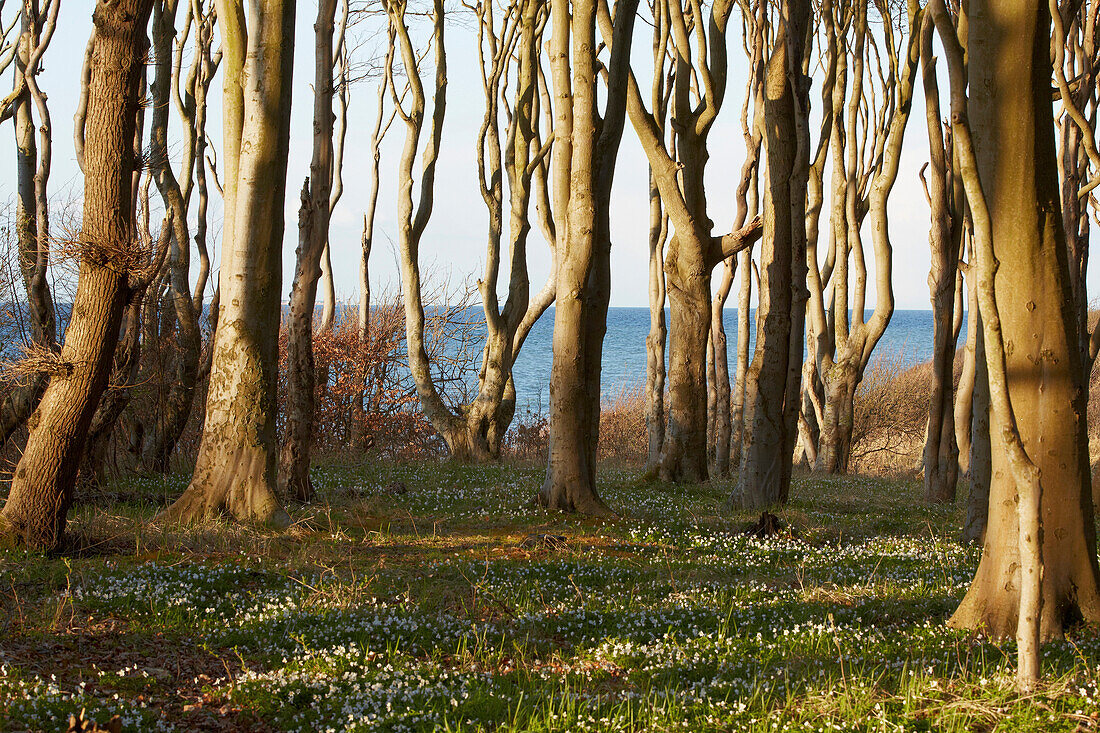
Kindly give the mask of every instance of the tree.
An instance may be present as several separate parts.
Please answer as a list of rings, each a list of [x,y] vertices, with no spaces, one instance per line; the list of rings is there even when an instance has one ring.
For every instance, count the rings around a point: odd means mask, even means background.
[[[767,173],[763,206],[763,228],[756,350],[746,378],[746,404],[751,413],[746,418],[739,478],[732,499],[744,507],[754,508],[785,502],[788,498],[797,418],[800,406],[799,393],[806,297],[806,201],[809,166],[808,103],[809,81],[802,70],[811,8],[807,0],[784,0],[779,7],[774,39],[764,72],[763,105],[765,135],[763,139]],[[762,2],[759,14],[768,12]]]
[[[313,151],[310,171],[302,190],[299,214],[299,240],[287,322],[288,379],[285,400],[286,424],[280,458],[280,487],[284,495],[303,502],[313,499],[314,490],[310,475],[310,454],[313,435],[315,376],[313,349],[313,326],[318,280],[321,275],[321,262],[328,246],[330,217],[339,191],[333,185],[337,169],[333,105],[336,90],[333,81],[334,67],[343,56],[343,40],[348,18],[348,7],[345,0],[338,30],[336,22],[337,0],[321,0],[318,5],[315,33],[315,59],[313,137]],[[346,74],[340,83],[346,84]]]
[[[846,473],[851,450],[855,393],[869,361],[893,314],[892,249],[887,220],[887,201],[896,180],[904,134],[909,117],[918,57],[918,34],[911,29],[916,10],[909,7],[909,39],[906,47],[897,21],[886,3],[874,1],[874,8],[883,19],[881,43],[875,40],[869,20],[871,0],[830,6],[837,14],[826,25],[835,32],[837,68],[833,79],[829,134],[833,166],[831,201],[832,250],[823,268],[815,257],[809,263],[809,323],[814,337],[813,352],[823,397],[823,408],[818,423],[815,469],[829,473]],[[870,317],[866,317],[867,273],[863,227],[868,220],[875,265],[875,307]]]
[[[37,83],[43,57],[53,36],[61,0],[47,0],[45,8],[36,0],[28,0],[23,3],[20,14],[20,32],[13,52],[5,61],[15,63],[15,79],[13,92],[6,100],[0,115],[13,117],[17,152],[16,172],[17,180],[16,219],[15,226],[18,245],[18,260],[27,297],[31,348],[38,351],[57,351],[56,319],[52,297],[47,279],[50,248],[48,185],[52,161],[52,123],[46,97]],[[26,421],[36,407],[48,380],[48,375],[41,371],[26,375],[0,402],[0,445],[6,442],[13,432]],[[39,142],[35,138],[35,114],[37,110]]]
[[[202,438],[191,483],[181,497],[160,515],[163,520],[185,522],[215,517],[224,509],[238,519],[285,527],[290,519],[276,499],[275,394],[277,379],[283,213],[288,159],[295,0],[253,0],[247,21],[241,0],[220,0],[218,10],[225,64],[223,119],[225,228],[220,288],[220,312],[214,342]]]
[[[182,37],[176,42],[176,17],[180,0],[157,0],[153,10],[152,41],[155,73],[152,85],[150,168],[161,199],[172,216],[171,247],[167,274],[151,291],[153,312],[165,311],[149,325],[143,377],[155,386],[155,418],[144,434],[141,463],[146,470],[164,473],[169,470],[169,460],[191,414],[201,370],[202,337],[199,321],[210,270],[206,239],[207,197],[205,175],[207,96],[222,55],[211,52],[216,14],[199,2],[185,2]],[[181,122],[182,154],[178,170],[173,169],[170,156],[170,111],[174,106]],[[199,257],[199,266],[193,292],[191,288],[191,203],[197,191],[198,199],[197,223],[193,234]],[[193,37],[191,64],[184,76],[184,58]]]
[[[605,515],[611,513],[598,494],[596,483],[596,455],[599,433],[601,359],[610,291],[610,196],[625,117],[630,48],[638,0],[617,0],[613,15],[605,0],[576,0],[570,13],[570,0],[551,0],[550,74],[555,104],[552,185],[557,246],[556,259],[556,299],[550,391],[550,441],[547,474],[536,499],[544,506],[562,511]],[[596,36],[597,16],[604,44],[611,50],[606,67],[606,98],[603,115],[599,114],[597,91],[598,66]]]
[[[0,533],[33,547],[47,549],[59,548],[83,450],[86,431],[107,381],[124,311],[136,288],[128,272],[141,277],[143,256],[135,245],[131,175],[136,165],[132,147],[139,103],[139,80],[144,69],[145,31],[153,0],[98,0],[93,13],[94,32],[87,84],[87,111],[83,162],[85,171],[84,210],[78,247],[80,258],[77,289],[65,343],[58,357],[44,359],[41,366],[52,373],[14,475],[8,500],[0,514]]]
[[[727,80],[726,27],[733,8],[733,0],[719,0],[705,19],[700,4],[689,4],[687,11],[678,0],[662,5],[669,29],[666,42],[671,43],[671,91],[668,106],[671,127],[676,131],[673,151],[665,145],[662,109],[647,110],[634,74],[628,78],[627,111],[648,158],[652,175],[674,231],[663,260],[670,311],[668,430],[662,451],[660,476],[669,481],[702,481],[708,479],[707,452],[707,354],[711,328],[711,270],[760,238],[760,221],[738,221],[728,235],[712,236],[704,185],[708,136],[723,104]],[[653,73],[662,78],[666,73],[663,52]]]
[[[481,3],[473,8],[478,20],[478,43],[481,77],[486,106],[478,137],[478,176],[480,193],[488,211],[488,235],[484,276],[478,281],[486,332],[476,397],[467,405],[449,406],[434,381],[431,365],[424,348],[425,315],[422,303],[419,244],[432,207],[431,185],[444,109],[443,9],[436,9],[436,85],[431,142],[427,148],[420,201],[414,218],[410,197],[401,199],[399,241],[406,308],[406,333],[410,366],[425,415],[443,438],[452,456],[460,460],[489,460],[499,456],[503,438],[516,408],[512,366],[532,326],[554,299],[553,282],[531,297],[527,265],[527,246],[530,227],[529,213],[535,176],[540,173],[550,152],[550,142],[543,143],[539,136],[538,52],[546,5],[538,0],[524,0],[508,3],[498,21],[493,3]],[[410,82],[411,100],[408,112],[394,100],[408,130],[400,174],[403,190],[411,190],[415,145],[408,142],[419,136],[425,102],[418,64],[402,14],[390,13],[401,46],[403,63]],[[498,293],[503,246],[506,242],[510,267],[507,297],[502,306]],[[515,68],[515,90],[508,94],[509,74]],[[508,223],[505,235],[505,179],[508,193]],[[500,118],[502,106],[507,117],[503,137]]]
[[[933,25],[925,21],[920,27],[920,50],[930,156],[928,181],[923,180],[931,216],[929,239],[932,256],[929,284],[933,314],[932,394],[929,405],[923,461],[925,495],[929,500],[944,503],[954,502],[959,471],[959,449],[956,439],[953,387],[957,325],[961,318],[961,276],[958,266],[963,247],[964,231],[961,184],[953,174],[953,145],[949,136],[945,137],[941,115],[936,65],[932,50]]]
[[[1048,87],[1051,76],[1049,6],[1039,0],[1023,3],[988,0],[970,3],[968,79],[963,76],[962,52],[941,0],[929,3],[947,58],[951,76],[952,122],[960,156],[960,170],[973,220],[979,297],[991,401],[992,477],[984,553],[970,588],[949,623],[958,628],[984,629],[996,638],[1016,634],[1019,651],[1018,686],[1031,688],[1038,674],[1038,647],[1042,640],[1058,637],[1070,622],[1100,620],[1100,598],[1084,418],[1085,396],[1077,346],[1076,322],[1070,309],[1070,283],[1059,210],[1052,108]]]

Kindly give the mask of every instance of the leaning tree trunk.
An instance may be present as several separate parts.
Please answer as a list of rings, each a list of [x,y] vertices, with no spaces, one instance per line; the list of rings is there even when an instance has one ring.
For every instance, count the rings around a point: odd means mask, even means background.
[[[1029,642],[1017,617],[1036,613],[1038,639],[1057,638],[1073,621],[1100,622],[1100,588],[1085,427],[1086,391],[1083,384],[1067,262],[1060,217],[1051,97],[1050,18],[1047,0],[971,0],[969,88],[982,91],[970,100],[977,172],[987,205],[997,265],[987,259],[983,276],[996,270],[993,300],[1001,319],[994,323],[983,299],[985,345],[990,354],[990,390],[996,407],[1001,380],[1006,372],[1011,415],[998,408],[992,438],[992,477],[985,548],[973,583],[949,623],[957,628],[983,629],[995,637],[1012,637]],[[1020,452],[1034,462],[1036,481],[1021,486]],[[1003,370],[995,365],[989,333],[1003,339]],[[953,60],[953,121],[966,115],[955,103],[955,69],[962,65]],[[937,22],[942,36],[948,23],[941,4]],[[978,222],[971,183],[966,190]],[[1027,597],[1033,583],[1038,597]]]
[[[133,264],[132,172],[135,167],[132,145],[138,108],[138,81],[144,70],[145,30],[153,0],[99,0],[93,14],[95,33],[87,93],[86,138],[84,150],[85,185],[78,284],[66,339],[59,358],[50,361],[51,380],[43,396],[23,454],[15,470],[7,503],[0,514],[0,531],[31,546],[48,549],[60,546],[87,430],[107,381],[124,309],[132,292],[125,273]]]
[[[214,342],[203,433],[192,481],[182,496],[160,516],[163,520],[185,522],[212,518],[225,510],[238,519],[287,527],[290,518],[276,500],[277,458],[275,422],[280,312],[281,249],[284,226],[284,205],[289,138],[295,0],[263,0],[256,27],[246,29],[243,5],[225,2],[219,15],[227,67],[223,105],[224,120],[226,227],[220,284],[221,306]]]
[[[761,269],[755,354],[746,379],[746,402],[751,412],[751,424],[746,426],[739,480],[732,498],[745,509],[786,503],[789,493],[801,377],[806,293],[806,242],[805,209],[808,174],[808,133],[805,115],[808,108],[808,84],[801,71],[806,30],[811,13],[807,0],[788,0],[781,4],[773,49],[766,65],[764,89],[765,148],[767,176],[763,209],[764,231],[761,250]]]
[[[334,168],[333,123],[333,41],[335,29],[336,0],[322,0],[318,5],[315,33],[315,72],[314,87],[313,154],[309,176],[303,189],[299,220],[299,241],[287,323],[288,342],[287,349],[288,376],[285,400],[286,420],[284,439],[280,456],[280,486],[284,495],[306,503],[314,497],[314,488],[310,477],[311,447],[313,438],[315,377],[313,346],[313,324],[318,284],[329,237],[330,203]],[[332,305],[332,293],[326,293],[326,310]]]

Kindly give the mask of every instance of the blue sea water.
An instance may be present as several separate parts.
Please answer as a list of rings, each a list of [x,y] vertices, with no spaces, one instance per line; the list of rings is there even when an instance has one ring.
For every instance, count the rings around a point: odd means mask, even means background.
[[[644,383],[646,364],[645,341],[649,328],[649,309],[644,307],[614,307],[609,309],[602,364],[601,389],[605,397],[614,396],[625,388]],[[549,407],[549,386],[552,356],[553,308],[535,324],[515,364],[514,373],[519,409],[545,410]],[[925,310],[900,310],[895,312],[875,352],[876,356],[897,358],[905,367],[927,361],[932,357],[932,312]],[[732,370],[736,358],[737,340],[737,309],[726,309],[723,316],[728,342],[729,358]]]

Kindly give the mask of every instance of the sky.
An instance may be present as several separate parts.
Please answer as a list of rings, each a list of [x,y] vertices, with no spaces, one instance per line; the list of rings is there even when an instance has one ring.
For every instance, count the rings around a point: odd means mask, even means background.
[[[475,144],[484,109],[477,59],[475,25],[468,20],[450,25],[446,34],[449,74],[447,114],[438,169],[434,212],[421,244],[421,267],[458,284],[464,277],[474,281],[483,270],[488,216],[478,188]],[[917,173],[928,157],[923,104],[918,84],[898,178],[888,207],[894,252],[894,291],[897,309],[929,309],[928,209]],[[40,85],[49,97],[54,145],[50,191],[55,207],[79,202],[83,183],[75,158],[72,130],[82,55],[91,30],[91,0],[64,0],[55,37],[45,57]],[[611,205],[612,249],[612,306],[648,306],[648,173],[645,155],[628,122],[620,150]],[[357,299],[360,237],[369,188],[370,135],[375,116],[376,80],[365,80],[351,88],[344,170],[344,194],[332,216],[330,239],[338,301]],[[288,162],[283,284],[284,299],[289,293],[297,234],[298,193],[309,170],[312,140],[313,24],[316,0],[298,0],[290,155]],[[710,214],[717,235],[729,230],[735,209],[735,191],[744,154],[739,118],[747,69],[741,46],[739,19],[730,21],[730,78],[725,106],[710,136],[710,159],[705,180]],[[395,246],[397,155],[405,127],[397,119],[386,138],[381,165],[381,189],[371,265],[372,290],[395,293],[399,279]],[[381,53],[377,31],[380,19],[372,18],[351,29],[354,64]],[[550,272],[549,251],[535,228],[528,249],[532,291],[542,286]],[[0,166],[9,173],[0,177],[0,201],[13,205],[15,186],[13,129],[7,125],[8,144],[0,144]],[[641,84],[651,61],[648,26],[639,22],[633,58]],[[209,135],[220,150],[220,74],[211,91]],[[219,234],[220,205],[212,203],[212,233]],[[816,80],[810,104],[820,105]],[[179,165],[178,129],[172,154]],[[214,243],[215,269],[221,242]],[[827,232],[827,202],[821,228]],[[506,268],[502,268],[502,288],[507,286]],[[1097,280],[1090,268],[1090,288]]]

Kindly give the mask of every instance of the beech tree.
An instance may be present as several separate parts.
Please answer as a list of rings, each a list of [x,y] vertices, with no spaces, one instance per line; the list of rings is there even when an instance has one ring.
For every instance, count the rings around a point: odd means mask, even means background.
[[[774,37],[766,62],[763,85],[764,153],[766,172],[763,206],[763,234],[760,251],[761,266],[755,354],[746,377],[745,394],[746,413],[739,478],[731,500],[749,509],[786,502],[788,498],[798,411],[806,296],[806,200],[809,171],[808,95],[810,83],[803,70],[811,11],[807,0],[784,0],[778,5]],[[768,10],[763,2],[758,9],[760,23]]]
[[[424,344],[425,321],[419,258],[420,242],[432,208],[435,167],[445,108],[446,61],[443,46],[444,10],[440,2],[433,12],[436,78],[431,127],[425,149],[420,198],[414,214],[411,195],[414,161],[426,103],[419,67],[404,19],[405,4],[390,5],[389,15],[398,40],[410,90],[408,109],[395,95],[394,104],[408,131],[400,168],[399,243],[406,311],[406,334],[410,367],[424,413],[445,441],[452,456],[463,461],[498,458],[503,438],[515,410],[515,390],[511,375],[514,361],[532,325],[554,300],[553,281],[531,298],[526,257],[533,181],[550,151],[550,142],[542,143],[539,132],[538,53],[546,6],[537,0],[509,3],[499,20],[492,2],[477,4],[480,73],[487,107],[478,135],[479,188],[489,214],[485,272],[479,283],[487,334],[476,397],[469,405],[449,406],[437,388]],[[507,299],[502,306],[497,294],[505,235],[510,270]],[[504,180],[508,183],[508,226],[505,234]],[[507,88],[509,74],[514,68],[516,89],[509,95]],[[507,116],[502,142],[500,115],[502,106]]]
[[[132,203],[133,142],[139,101],[138,92],[146,49],[145,30],[153,0],[99,0],[93,12],[94,31],[87,83],[87,109],[83,158],[85,177],[83,217],[78,245],[79,257],[78,284],[64,346],[57,357],[44,357],[39,365],[52,376],[38,408],[25,449],[13,476],[8,500],[0,514],[0,533],[35,548],[54,549],[60,545],[88,427],[106,384],[124,310],[146,274],[143,268],[144,254],[136,244]]]
[[[161,514],[162,520],[187,522],[216,517],[223,509],[238,519],[286,527],[290,520],[276,498],[275,392],[277,384],[283,218],[289,139],[295,0],[250,0],[246,19],[244,0],[220,0],[217,6],[225,68],[223,100],[224,228],[218,325],[215,334],[203,432],[192,481],[181,497]]]
[[[954,151],[949,128],[946,137],[942,120],[935,58],[932,49],[934,28],[930,22],[923,22],[920,29],[920,52],[930,157],[927,181],[922,168],[921,176],[930,209],[931,221],[929,240],[932,257],[929,281],[933,318],[932,396],[930,400],[923,457],[925,495],[929,500],[947,503],[954,502],[960,466],[959,446],[956,438],[953,383],[956,346],[962,315],[962,273],[957,264],[964,253],[965,227],[961,181],[954,173]],[[973,380],[973,363],[967,378]]]
[[[660,109],[648,110],[632,72],[627,87],[627,111],[649,161],[652,175],[673,229],[663,263],[670,311],[668,432],[662,449],[660,476],[667,481],[702,481],[708,479],[707,452],[707,354],[712,325],[711,270],[757,240],[761,229],[761,222],[736,221],[732,232],[723,236],[712,236],[704,186],[708,136],[724,101],[727,78],[726,28],[734,0],[718,0],[705,19],[701,6],[689,3],[687,9],[678,1],[664,3],[673,68],[668,122],[676,130],[674,150],[670,151],[661,131]],[[665,75],[663,53],[654,75]]]
[[[296,266],[289,302],[287,352],[288,374],[286,395],[284,399],[286,423],[280,457],[280,484],[283,494],[300,501],[310,501],[315,494],[309,472],[314,415],[315,372],[313,353],[313,326],[318,280],[321,275],[321,264],[328,246],[330,217],[340,193],[338,171],[343,145],[343,132],[346,128],[346,103],[337,143],[334,143],[334,100],[336,93],[333,77],[335,68],[347,51],[343,48],[348,16],[347,0],[343,1],[339,27],[336,22],[337,0],[319,0],[315,25],[315,64],[313,122],[313,150],[310,173],[302,189]],[[347,85],[346,72],[339,81],[342,87]]]
[[[171,245],[166,276],[156,282],[151,292],[153,313],[163,317],[146,319],[148,348],[144,349],[143,380],[158,386],[154,391],[155,419],[143,432],[142,464],[145,471],[168,472],[170,458],[190,416],[201,371],[202,336],[199,323],[210,272],[210,258],[206,239],[208,196],[206,181],[207,119],[207,96],[222,55],[212,50],[216,13],[201,2],[184,2],[182,30],[177,40],[176,20],[181,0],[156,0],[152,24],[153,77],[149,159],[150,171],[166,210],[171,214]],[[181,124],[181,139],[173,144],[169,138],[170,114],[174,108]],[[192,290],[191,241],[195,242],[199,263]],[[178,169],[172,166],[171,150],[182,150]],[[197,200],[196,227],[191,229],[192,202]],[[183,63],[190,50],[190,66]]]
[[[973,219],[978,278],[977,288],[989,372],[992,458],[988,527],[981,561],[967,595],[948,623],[958,628],[983,629],[997,638],[1016,634],[1020,657],[1018,685],[1028,690],[1038,675],[1038,643],[1059,636],[1074,620],[1100,621],[1100,595],[1085,427],[1085,400],[1075,318],[1065,304],[1071,300],[1070,279],[1059,208],[1052,104],[1048,85],[1052,74],[1050,52],[1050,8],[1045,1],[971,0],[968,78],[963,76],[962,52],[941,0],[929,4],[950,66],[953,126],[960,156],[960,169]]]
[[[897,176],[904,133],[910,111],[918,54],[918,35],[911,27],[917,11],[910,6],[908,44],[896,25],[907,25],[893,17],[887,4],[875,1],[873,7],[883,20],[881,41],[876,40],[869,22],[870,0],[832,6],[836,14],[829,24],[835,31],[837,68],[833,82],[829,137],[833,166],[831,193],[831,250],[826,275],[815,257],[809,264],[809,318],[817,373],[823,395],[814,469],[830,473],[846,473],[851,449],[855,393],[865,369],[892,316],[894,304],[892,288],[892,249],[887,220],[887,201]],[[867,273],[863,227],[868,218],[875,265],[875,307],[870,317],[866,317]],[[831,302],[827,303],[826,286],[830,287]]]
[[[53,351],[57,350],[57,326],[52,296],[47,278],[50,258],[50,229],[48,183],[52,165],[52,122],[46,96],[37,83],[43,58],[53,36],[61,0],[48,0],[43,7],[38,0],[24,0],[19,15],[20,32],[15,42],[0,59],[0,71],[14,63],[15,78],[13,91],[0,106],[0,119],[11,117],[15,126],[17,191],[15,224],[19,266],[27,299],[31,351]],[[6,442],[13,432],[26,421],[36,407],[48,380],[48,375],[42,371],[27,374],[5,395],[0,405],[0,445]]]
[[[555,100],[552,187],[554,223],[557,234],[556,296],[550,393],[550,440],[547,474],[536,499],[544,506],[562,511],[607,515],[610,511],[597,492],[596,463],[599,432],[601,359],[610,291],[610,196],[626,112],[630,49],[638,0],[617,0],[612,11],[604,0],[550,0],[550,79]],[[596,39],[597,16],[603,43],[610,51],[606,65],[606,95],[603,115],[599,113],[597,87],[599,64]]]

